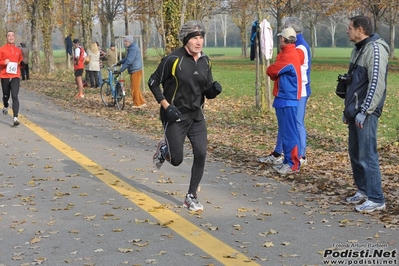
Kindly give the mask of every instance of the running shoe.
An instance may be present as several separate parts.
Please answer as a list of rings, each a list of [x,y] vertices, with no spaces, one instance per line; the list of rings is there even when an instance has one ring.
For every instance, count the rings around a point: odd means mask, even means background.
[[[187,208],[192,211],[203,211],[203,206],[198,200],[197,195],[191,194],[187,194],[184,201],[183,206]]]

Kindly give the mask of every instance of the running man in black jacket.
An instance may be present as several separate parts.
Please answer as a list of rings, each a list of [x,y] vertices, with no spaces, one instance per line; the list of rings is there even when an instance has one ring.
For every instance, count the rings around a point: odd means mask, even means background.
[[[212,99],[222,92],[222,86],[213,80],[210,60],[202,51],[205,33],[203,24],[199,21],[189,21],[181,27],[179,38],[183,43],[183,47],[177,49],[163,59],[156,70],[149,78],[148,85],[158,103],[160,103],[160,116],[164,129],[164,138],[159,143],[153,159],[155,165],[159,170],[166,159],[174,166],[180,165],[183,160],[183,146],[186,136],[191,141],[194,157],[189,188],[183,205],[192,211],[203,211],[203,205],[198,201],[197,191],[204,172],[207,149],[207,131],[203,108],[205,98]]]

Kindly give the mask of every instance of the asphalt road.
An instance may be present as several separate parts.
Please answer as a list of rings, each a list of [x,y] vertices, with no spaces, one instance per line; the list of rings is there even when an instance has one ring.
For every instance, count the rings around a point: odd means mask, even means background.
[[[29,265],[93,265],[106,266],[129,265],[239,265],[327,265],[327,259],[340,260],[342,265],[397,265],[398,231],[387,228],[366,216],[355,212],[342,201],[324,206],[316,203],[324,199],[321,195],[299,193],[290,185],[278,183],[268,176],[258,177],[245,175],[221,163],[208,162],[199,195],[205,210],[201,213],[193,213],[182,207],[182,202],[188,187],[192,158],[189,148],[182,166],[176,167],[166,164],[156,172],[151,161],[158,140],[126,130],[120,130],[118,124],[64,109],[47,99],[21,88],[20,97],[20,125],[13,128],[11,115],[5,116],[1,114],[0,125],[0,266]]]

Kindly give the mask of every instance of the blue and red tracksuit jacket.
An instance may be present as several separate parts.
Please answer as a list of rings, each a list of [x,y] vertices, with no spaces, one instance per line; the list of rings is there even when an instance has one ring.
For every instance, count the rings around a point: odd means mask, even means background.
[[[274,82],[273,94],[275,97],[273,104],[273,108],[283,108],[287,106],[298,106],[298,101],[301,97],[302,84],[301,69],[301,59],[299,54],[296,48],[295,44],[288,44],[283,46],[274,63],[270,65],[267,69],[267,74]]]

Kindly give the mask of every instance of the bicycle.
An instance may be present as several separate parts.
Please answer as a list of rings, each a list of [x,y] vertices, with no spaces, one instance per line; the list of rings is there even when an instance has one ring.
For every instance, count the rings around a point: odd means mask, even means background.
[[[115,64],[107,68],[108,72],[108,78],[103,80],[103,83],[101,87],[100,93],[102,101],[106,107],[112,107],[116,105],[119,110],[123,110],[125,105],[125,99],[124,80],[119,80],[120,72],[117,71],[117,65]]]

